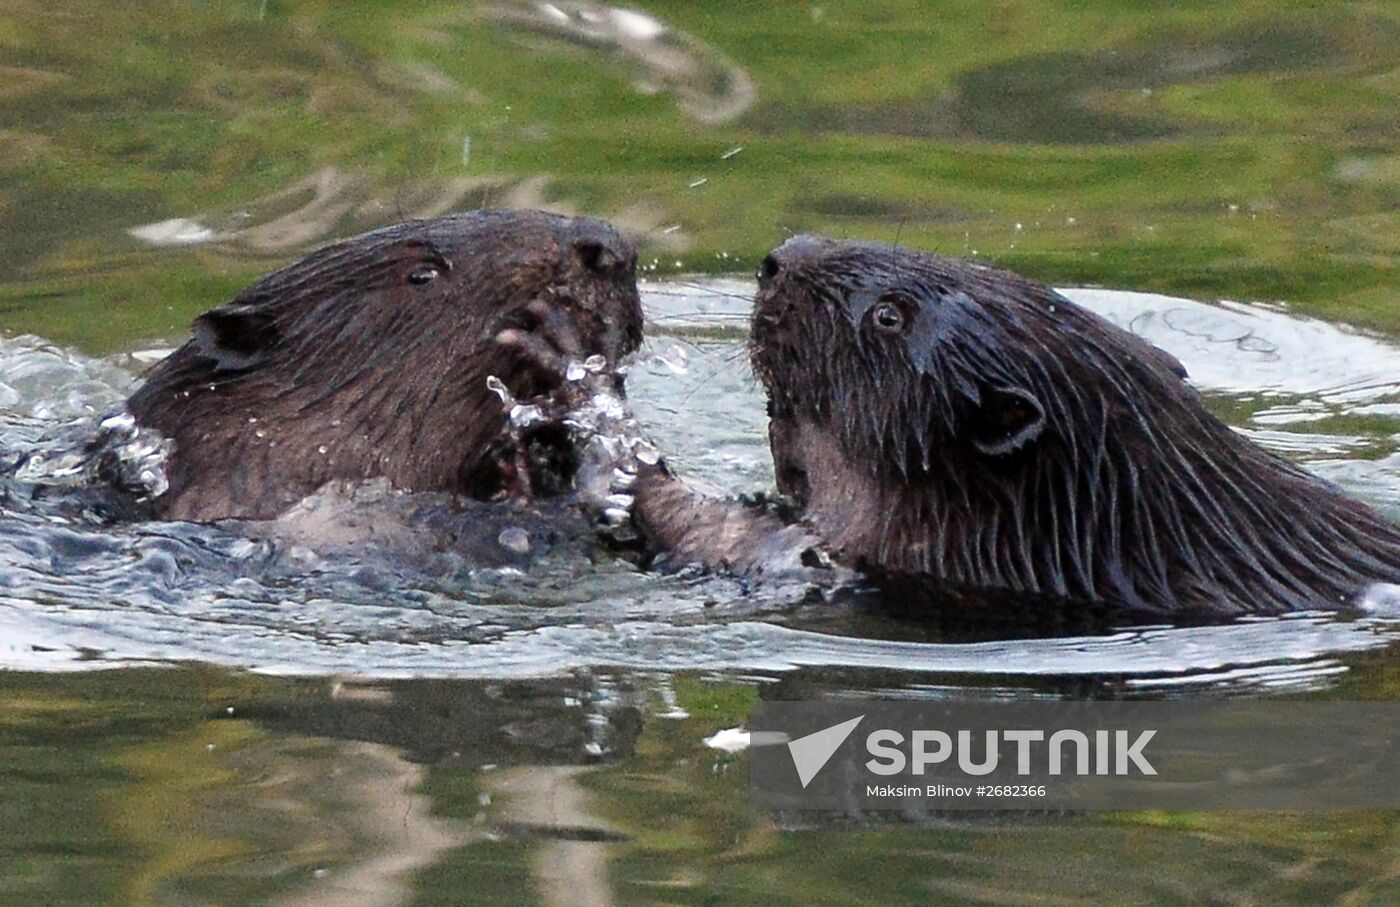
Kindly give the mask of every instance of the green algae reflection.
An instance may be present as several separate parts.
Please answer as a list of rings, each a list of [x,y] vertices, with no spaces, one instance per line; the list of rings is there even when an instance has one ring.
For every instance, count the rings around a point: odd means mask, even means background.
[[[585,3],[198,2],[58,5],[19,0],[7,6],[0,34],[0,330],[32,332],[99,352],[174,333],[257,274],[320,242],[409,216],[483,205],[540,205],[610,217],[638,236],[655,271],[747,271],[772,244],[798,230],[883,239],[1001,262],[1044,279],[1201,296],[1288,301],[1307,311],[1380,328],[1400,330],[1395,269],[1400,220],[1400,10],[1380,1],[1299,9],[1283,3],[1087,5],[1069,2],[636,3],[621,13]]]

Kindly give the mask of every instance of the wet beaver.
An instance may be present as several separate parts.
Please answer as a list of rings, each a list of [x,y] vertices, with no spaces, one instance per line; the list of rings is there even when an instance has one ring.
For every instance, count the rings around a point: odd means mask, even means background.
[[[158,365],[126,406],[139,425],[155,429],[173,442],[168,490],[155,500],[159,515],[173,520],[270,519],[329,482],[382,478],[399,490],[461,493],[481,498],[521,489],[511,450],[501,450],[504,417],[501,401],[487,385],[492,375],[519,399],[545,394],[559,384],[569,357],[599,355],[612,362],[640,345],[642,325],[633,247],[605,222],[528,211],[476,212],[397,225],[326,247],[256,282],[230,302],[197,318],[191,339]],[[559,350],[550,344],[569,336],[581,349]]]
[[[952,590],[989,590],[1042,600],[1104,602],[1146,614],[1217,616],[1343,607],[1374,582],[1400,583],[1400,527],[1322,480],[1258,447],[1209,414],[1174,357],[1027,278],[983,265],[889,246],[797,237],[763,261],[752,324],[751,359],[767,393],[777,486],[797,507],[791,524],[690,492],[661,470],[638,484],[636,518],[655,543],[678,559],[762,568],[752,553],[782,531],[790,562],[808,546],[845,566],[906,589],[911,578]]]

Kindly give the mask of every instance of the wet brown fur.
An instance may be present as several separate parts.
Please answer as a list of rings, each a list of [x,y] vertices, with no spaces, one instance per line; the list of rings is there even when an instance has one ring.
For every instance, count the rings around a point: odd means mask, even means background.
[[[1400,527],[1323,480],[1251,443],[1209,413],[1174,357],[1026,278],[975,263],[886,246],[799,236],[764,261],[753,319],[752,361],[769,397],[770,437],[779,488],[797,503],[806,543],[818,543],[840,562],[894,583],[917,577],[926,588],[969,589],[1048,600],[1092,600],[1140,613],[1210,616],[1344,607],[1374,582],[1400,582]],[[669,518],[684,487],[659,472],[645,478],[638,492],[638,520],[657,543],[689,559],[753,569],[744,558],[774,519],[757,515],[731,532],[713,533],[721,521],[697,519],[721,504],[696,496],[685,526]]]
[[[531,327],[523,307],[537,299],[575,319],[587,351],[616,360],[641,342],[641,312],[635,285],[635,251],[604,222],[527,211],[475,212],[394,226],[323,248],[253,284],[229,303],[198,318],[191,339],[158,365],[126,406],[142,426],[154,428],[174,442],[168,489],[156,502],[162,516],[174,519],[271,518],[329,481],[385,477],[396,489],[491,495],[498,481],[489,452],[504,427],[502,402],[487,388],[487,376],[498,375],[519,398],[549,391],[549,382],[517,351],[497,340],[503,329]]]
[[[1373,582],[1400,582],[1400,528],[1368,506],[1249,441],[1211,415],[1172,356],[1027,278],[978,264],[887,246],[798,237],[766,260],[753,319],[752,362],[769,395],[770,436],[780,489],[800,504],[804,523],[840,561],[878,575],[923,577],[954,587],[1114,602],[1137,611],[1229,615],[1340,607]],[[900,328],[878,328],[877,315]]]

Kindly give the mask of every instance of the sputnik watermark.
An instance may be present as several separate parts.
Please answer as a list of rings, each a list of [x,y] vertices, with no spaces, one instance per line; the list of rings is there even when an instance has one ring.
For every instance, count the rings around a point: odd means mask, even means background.
[[[1400,727],[1400,703],[1253,702],[894,702],[760,703],[751,717],[750,791],[759,805],[789,809],[1166,808],[1311,809],[1400,807],[1400,757],[1392,729]]]
[[[787,745],[801,784],[805,788],[863,719],[863,715],[848,720],[789,742]]]
[[[865,763],[867,770],[879,775],[896,775],[908,771],[922,776],[929,767],[947,763],[955,752],[957,768],[967,775],[982,776],[998,771],[1002,743],[1014,743],[1016,750],[1016,775],[1032,775],[1032,754],[1045,758],[1048,774],[1058,777],[1068,771],[1080,775],[1127,775],[1132,768],[1145,775],[1156,775],[1157,771],[1144,756],[1144,748],[1156,734],[1155,728],[1138,732],[1098,730],[1093,732],[1093,743],[1087,733],[1074,729],[1063,729],[1050,734],[1048,745],[1036,750],[1033,745],[1046,742],[1046,732],[1042,730],[1017,729],[999,732],[986,730],[980,760],[974,751],[973,732],[959,729],[954,736],[939,730],[917,730],[912,733],[907,758],[904,750],[905,736],[897,730],[877,730],[867,737],[867,748],[873,758]],[[1076,754],[1070,759],[1065,758],[1067,749]]]

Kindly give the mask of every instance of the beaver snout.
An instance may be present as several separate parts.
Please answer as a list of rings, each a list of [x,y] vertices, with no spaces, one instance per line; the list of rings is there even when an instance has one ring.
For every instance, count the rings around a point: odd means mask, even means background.
[[[756,275],[758,287],[752,319],[755,339],[761,342],[776,339],[774,332],[781,328],[799,308],[806,307],[801,301],[808,295],[803,291],[811,276],[822,268],[830,243],[818,236],[802,235],[791,238],[770,252],[761,262]]]
[[[568,241],[576,258],[586,270],[603,277],[623,277],[635,271],[636,253],[633,245],[610,226],[602,222],[589,219],[576,219],[572,224]]]
[[[563,225],[558,236],[563,259],[561,272],[572,285],[555,288],[556,296],[569,298],[577,308],[574,314],[585,337],[588,354],[602,354],[612,363],[639,348],[642,338],[643,316],[636,284],[637,253],[632,243],[608,223],[590,218],[571,218]]]
[[[583,238],[574,241],[574,252],[586,269],[601,276],[615,276],[625,273],[628,269],[628,251],[616,243],[609,243],[593,238]]]
[[[760,289],[767,289],[771,287],[773,281],[781,271],[781,265],[775,257],[770,254],[764,258],[760,265],[757,276]]]
[[[826,252],[828,243],[819,237],[808,235],[800,235],[791,238],[775,249],[764,259],[759,268],[758,277],[760,289],[767,290],[776,286],[784,276],[817,262]]]

